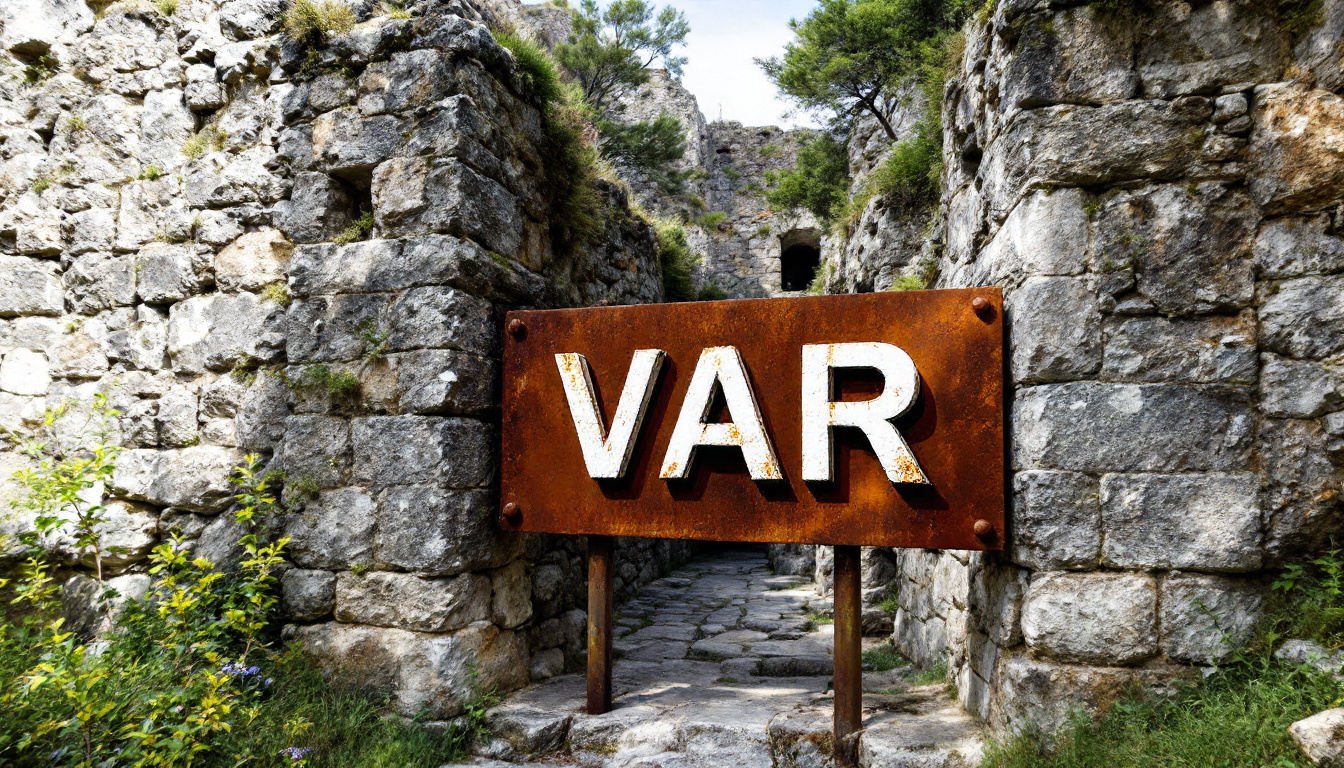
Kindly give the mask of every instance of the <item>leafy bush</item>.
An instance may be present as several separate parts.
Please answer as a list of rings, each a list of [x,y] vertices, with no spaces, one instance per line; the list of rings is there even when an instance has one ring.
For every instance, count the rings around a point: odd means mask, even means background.
[[[696,300],[697,296],[692,278],[692,272],[698,261],[690,251],[683,226],[675,220],[663,220],[654,223],[659,249],[659,260],[662,271],[665,300],[671,302],[680,302]]]
[[[724,212],[716,211],[711,211],[703,214],[693,220],[694,224],[707,232],[712,232],[717,231],[719,227],[727,218],[728,214]]]
[[[385,704],[343,677],[328,678],[296,647],[278,653],[272,646],[277,574],[288,539],[275,537],[274,521],[281,508],[274,489],[275,476],[262,470],[254,455],[230,475],[237,492],[232,516],[243,532],[238,544],[239,559],[226,574],[204,558],[193,558],[178,539],[156,546],[149,560],[153,581],[145,598],[122,601],[106,588],[95,604],[107,620],[117,617],[116,627],[95,645],[65,628],[46,543],[74,541],[81,552],[101,552],[99,506],[85,501],[112,475],[116,455],[107,426],[119,415],[101,397],[88,406],[65,405],[47,412],[41,434],[20,445],[38,464],[17,477],[26,494],[15,506],[38,519],[22,574],[17,580],[0,579],[0,588],[11,597],[0,632],[0,764],[21,766],[268,766],[435,766],[465,757],[469,743],[483,732],[484,711],[498,699],[479,694],[466,704],[466,715],[447,729],[430,731],[413,722],[387,717]]]
[[[821,221],[829,223],[844,206],[849,185],[848,154],[844,143],[829,133],[822,133],[799,149],[794,169],[777,172],[767,172],[767,180],[774,185],[766,195],[768,203],[777,210],[807,209]]]
[[[354,26],[356,19],[353,9],[341,0],[296,0],[283,14],[283,28],[286,35],[292,40],[307,47],[312,47],[325,44],[332,38],[348,33]]]
[[[724,300],[730,298],[729,294],[717,285],[711,283],[707,283],[701,287],[696,296],[696,301],[713,301]]]

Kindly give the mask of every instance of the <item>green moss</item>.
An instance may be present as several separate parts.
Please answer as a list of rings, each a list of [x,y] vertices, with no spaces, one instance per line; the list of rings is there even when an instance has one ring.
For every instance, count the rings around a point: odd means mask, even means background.
[[[368,239],[374,225],[374,217],[372,211],[366,211],[346,228],[343,232],[334,239],[335,243],[344,245]]]
[[[264,287],[261,294],[263,299],[277,304],[282,307],[287,307],[293,302],[285,282],[275,282]]]
[[[31,187],[32,192],[39,195],[51,186],[52,182],[50,178],[44,176],[36,179],[33,183]]]
[[[156,165],[150,165],[145,167],[139,177],[142,180],[155,180],[164,176],[166,172]]]

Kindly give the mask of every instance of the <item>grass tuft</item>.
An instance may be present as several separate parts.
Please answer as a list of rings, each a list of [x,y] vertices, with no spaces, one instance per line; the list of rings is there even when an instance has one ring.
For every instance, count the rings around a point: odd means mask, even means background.
[[[908,666],[910,662],[897,649],[893,643],[887,642],[863,652],[862,657],[862,666],[865,671],[882,672]]]
[[[285,35],[295,42],[310,48],[325,44],[333,38],[346,34],[351,30],[356,22],[354,11],[341,0],[296,0],[283,14],[283,27]]]
[[[335,243],[343,245],[365,240],[369,238],[374,225],[374,217],[372,212],[366,211],[334,239]]]

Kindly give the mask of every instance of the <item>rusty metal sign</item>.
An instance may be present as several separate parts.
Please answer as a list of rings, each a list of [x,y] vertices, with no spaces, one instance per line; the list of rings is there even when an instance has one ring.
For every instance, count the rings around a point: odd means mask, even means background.
[[[739,541],[965,549],[1000,549],[1004,527],[1005,483],[1002,296],[998,288],[969,289],[672,304],[509,313],[505,338],[501,525],[507,531]]]

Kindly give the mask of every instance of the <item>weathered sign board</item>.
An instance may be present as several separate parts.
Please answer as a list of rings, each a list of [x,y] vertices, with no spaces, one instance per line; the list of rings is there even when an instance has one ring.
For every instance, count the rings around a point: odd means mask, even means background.
[[[613,536],[622,536],[834,545],[834,731],[837,762],[855,764],[855,734],[862,730],[860,546],[995,549],[1003,546],[1005,493],[1003,322],[1000,289],[971,289],[508,313],[504,350],[503,445],[500,525],[504,530],[588,535],[589,568],[587,712],[598,715],[611,710]]]
[[[509,313],[504,353],[502,523],[506,530],[710,540],[971,549],[1001,547],[1005,504],[1003,353],[1000,290],[986,288]]]

